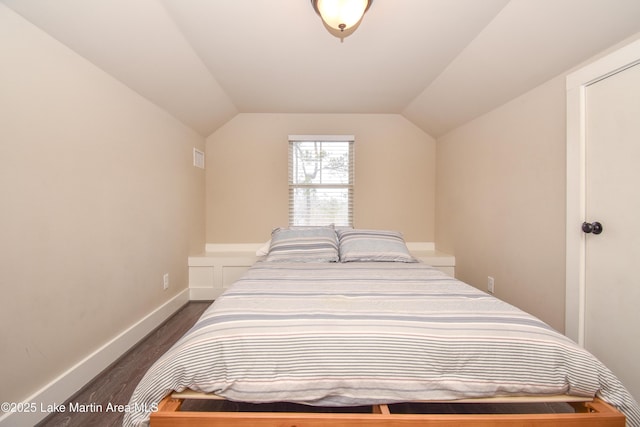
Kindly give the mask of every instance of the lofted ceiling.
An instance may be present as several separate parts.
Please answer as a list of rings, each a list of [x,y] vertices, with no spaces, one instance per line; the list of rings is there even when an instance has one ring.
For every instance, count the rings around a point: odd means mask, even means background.
[[[238,113],[400,113],[435,138],[554,77],[612,45],[640,31],[640,0],[375,0],[356,31],[341,41],[327,30],[307,0],[0,0],[20,15],[204,136],[208,135]]]

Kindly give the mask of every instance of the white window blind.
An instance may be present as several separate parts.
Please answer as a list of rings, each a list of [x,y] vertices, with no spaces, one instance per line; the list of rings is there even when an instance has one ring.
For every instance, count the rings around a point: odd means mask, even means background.
[[[352,226],[353,220],[354,160],[354,137],[350,135],[331,135],[327,136],[317,135],[289,135],[289,226],[325,226],[331,224],[338,226]]]

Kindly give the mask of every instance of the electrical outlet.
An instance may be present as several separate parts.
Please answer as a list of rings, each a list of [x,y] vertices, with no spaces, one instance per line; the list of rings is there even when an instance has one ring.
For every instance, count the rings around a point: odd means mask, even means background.
[[[169,288],[169,273],[165,273],[163,276],[163,289],[166,290]]]
[[[493,277],[489,276],[488,277],[487,288],[489,293],[494,294],[495,288],[495,282]]]

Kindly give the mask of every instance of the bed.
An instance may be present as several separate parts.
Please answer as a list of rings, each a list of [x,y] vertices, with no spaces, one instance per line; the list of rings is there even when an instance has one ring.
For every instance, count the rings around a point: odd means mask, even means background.
[[[640,408],[616,377],[596,358],[540,320],[504,302],[412,258],[399,233],[375,230],[275,230],[266,260],[258,262],[210,306],[191,330],[151,367],[134,392],[125,415],[124,426],[160,425],[208,425],[327,425],[423,425],[429,417],[440,425],[462,425],[458,416],[447,421],[427,415],[390,415],[388,405],[400,402],[445,401],[492,398],[570,396],[589,402],[576,404],[579,414],[542,417],[490,419],[487,425],[525,425],[552,425],[560,420],[578,425],[625,425],[640,427]],[[236,402],[289,402],[317,407],[371,406],[373,414],[313,414],[309,417],[293,414],[212,415],[177,411],[183,398],[171,394],[187,390],[214,395]],[[482,425],[477,416],[469,425]]]

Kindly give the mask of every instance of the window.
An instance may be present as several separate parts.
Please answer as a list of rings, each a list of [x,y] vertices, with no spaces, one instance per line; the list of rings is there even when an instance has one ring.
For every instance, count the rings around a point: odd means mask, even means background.
[[[338,226],[352,226],[353,194],[354,137],[350,135],[330,136],[317,136],[289,135],[289,226],[325,226],[331,224]]]

